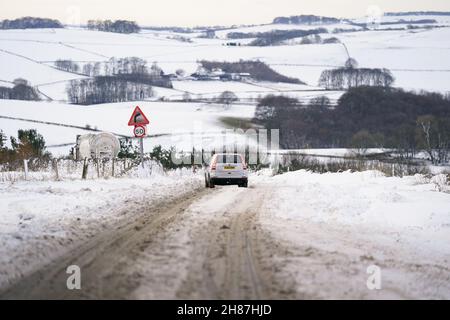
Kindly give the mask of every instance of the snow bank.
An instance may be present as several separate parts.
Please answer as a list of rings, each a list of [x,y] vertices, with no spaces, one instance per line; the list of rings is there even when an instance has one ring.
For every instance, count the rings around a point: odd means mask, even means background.
[[[422,175],[409,176],[401,178],[397,177],[385,177],[382,173],[375,171],[316,174],[302,170],[273,177],[273,181],[265,179],[265,183],[276,184],[280,186],[273,195],[268,208],[270,214],[265,221],[269,228],[272,221],[285,221],[288,229],[290,222],[303,222],[322,223],[349,227],[369,229],[376,233],[392,232],[401,233],[411,242],[423,247],[446,254],[450,254],[450,189],[443,179],[444,175],[436,176],[430,179]],[[280,237],[285,236],[280,231]]]
[[[161,201],[188,195],[204,185],[201,177],[193,174],[188,170],[178,170],[165,175],[154,173],[148,178],[147,170],[137,169],[131,174],[134,178],[88,180],[54,182],[50,181],[32,182],[0,183],[0,287],[4,286],[30,271],[41,266],[50,260],[68,251],[94,235],[111,228],[115,224],[139,215],[143,208],[150,208]]]
[[[260,177],[260,186],[272,192],[261,208],[260,221],[262,228],[282,246],[273,263],[281,269],[282,278],[294,283],[300,298],[334,299],[447,299],[450,295],[448,264],[450,253],[450,193],[439,192],[435,183],[442,183],[442,176],[431,178],[420,175],[401,178],[384,176],[376,171],[317,174],[305,171],[296,171],[270,178]],[[373,265],[380,267],[382,274],[382,290],[369,290],[366,284],[368,267]]]
[[[315,221],[334,222],[347,224],[364,223],[374,223],[386,226],[409,227],[437,227],[442,226],[450,222],[450,194],[436,192],[436,184],[432,182],[437,179],[439,182],[443,177],[437,177],[430,181],[421,175],[411,176],[402,178],[394,177],[384,177],[382,173],[376,171],[315,174],[304,170],[301,170],[274,177],[280,188],[276,195],[276,201],[272,201],[280,209],[273,213],[281,218],[294,219],[311,219]]]

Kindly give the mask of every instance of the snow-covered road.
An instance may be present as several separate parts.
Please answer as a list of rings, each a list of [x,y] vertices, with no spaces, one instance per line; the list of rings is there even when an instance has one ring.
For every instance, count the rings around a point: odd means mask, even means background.
[[[436,191],[436,183],[422,176],[399,178],[387,178],[376,172],[320,174],[299,171],[273,177],[263,174],[252,176],[250,188],[220,187],[213,189],[201,189],[199,180],[194,177],[179,178],[177,187],[173,184],[166,197],[152,198],[150,188],[146,191],[149,200],[132,207],[131,211],[100,229],[97,224],[82,225],[93,234],[88,238],[79,238],[67,249],[45,254],[40,263],[32,269],[24,267],[25,259],[14,260],[19,254],[3,250],[2,257],[24,272],[14,277],[4,263],[0,269],[3,286],[0,290],[0,298],[125,298],[148,299],[180,298],[229,299],[281,298],[296,299],[421,298],[450,299],[450,194]],[[66,287],[66,267],[72,264],[81,266],[82,291],[69,291]],[[380,269],[381,290],[369,290],[366,284],[369,275],[366,269],[375,265]],[[35,252],[30,259],[40,255],[43,246],[32,239],[28,239],[27,245],[14,247],[16,251],[33,248]],[[116,212],[127,212],[118,198],[108,205],[109,215],[116,216]],[[176,189],[185,181],[190,181],[189,188]],[[71,230],[80,228],[74,220]],[[142,192],[136,196],[142,200]]]

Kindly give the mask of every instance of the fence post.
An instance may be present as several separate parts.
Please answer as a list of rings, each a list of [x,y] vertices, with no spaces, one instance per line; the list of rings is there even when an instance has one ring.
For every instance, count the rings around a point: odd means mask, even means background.
[[[85,180],[87,176],[88,166],[87,158],[84,158],[83,166],[82,175],[82,179]]]
[[[249,145],[247,144],[245,148],[245,161],[248,166],[249,164],[250,158],[250,154]]]
[[[112,177],[114,177],[115,173],[114,174],[115,168],[115,158],[113,158],[112,161]]]
[[[96,158],[95,161],[97,173],[98,178],[100,178],[100,171],[98,158]]]
[[[191,155],[191,166],[192,172],[195,172],[195,147],[193,147]]]
[[[26,181],[28,178],[28,160],[26,159],[23,160],[24,164],[24,177]]]
[[[59,180],[58,162],[58,161],[55,157],[52,162],[53,162],[53,168],[55,172],[56,180]]]

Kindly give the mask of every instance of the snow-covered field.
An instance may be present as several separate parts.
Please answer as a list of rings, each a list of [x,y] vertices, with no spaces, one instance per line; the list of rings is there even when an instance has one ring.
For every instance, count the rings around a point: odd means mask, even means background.
[[[142,102],[107,104],[87,107],[67,105],[65,89],[69,80],[84,77],[53,68],[53,61],[60,59],[71,59],[80,63],[105,61],[112,57],[137,56],[147,60],[149,64],[157,62],[167,74],[182,68],[189,74],[196,71],[199,60],[235,61],[260,59],[282,74],[304,80],[307,85],[260,82],[234,82],[181,80],[173,82],[174,89],[154,88],[156,95],[153,100],[163,97],[167,100],[182,98],[186,92],[193,98],[215,98],[226,90],[236,93],[243,103],[270,93],[288,95],[306,101],[314,97],[326,95],[335,102],[343,92],[315,92],[321,72],[325,69],[343,65],[348,57],[347,52],[358,61],[361,67],[389,67],[396,78],[396,86],[408,89],[448,92],[450,80],[450,43],[450,27],[427,30],[377,31],[363,31],[333,34],[345,44],[313,45],[288,45],[265,47],[238,46],[234,47],[223,46],[227,32],[262,32],[280,29],[303,29],[321,26],[269,24],[259,26],[245,27],[218,31],[216,39],[197,38],[201,33],[182,34],[193,42],[182,42],[173,38],[182,35],[166,31],[143,30],[141,34],[128,35],[84,30],[80,28],[71,28],[52,30],[0,30],[0,83],[11,88],[11,81],[20,77],[27,79],[43,93],[54,100],[50,103],[37,102],[0,101],[0,115],[4,116],[36,120],[42,120],[80,126],[88,125],[123,135],[132,135],[126,123],[134,105],[140,105],[151,119],[149,134],[178,134],[178,139],[171,135],[146,140],[146,149],[160,143],[166,145],[177,144],[189,149],[192,143],[181,143],[179,134],[194,131],[203,131],[212,133],[205,140],[212,141],[225,126],[218,119],[223,116],[253,118],[254,106],[239,105],[228,107],[191,103],[178,103]],[[12,120],[0,119],[0,128],[8,135],[15,135],[18,129],[34,128],[43,134],[49,146],[73,143],[77,134],[82,134],[85,130]],[[354,29],[358,27],[345,23],[337,25],[324,25],[331,31],[335,28]],[[420,17],[383,17],[383,21],[410,20],[425,18]],[[50,148],[55,154],[67,154],[69,146]],[[439,25],[450,26],[447,17],[425,17],[438,20]]]
[[[0,100],[0,116],[4,116],[31,120],[44,121],[84,127],[88,125],[92,128],[132,137],[132,129],[127,124],[135,106],[139,105],[150,121],[148,128],[148,135],[166,135],[161,137],[150,137],[145,140],[145,150],[149,151],[155,145],[161,144],[167,147],[177,146],[181,149],[192,150],[191,133],[195,133],[198,149],[202,148],[200,142],[205,148],[219,138],[225,127],[220,121],[221,117],[253,118],[255,105],[234,105],[228,106],[197,103],[181,103],[153,102],[143,101],[90,106],[76,106],[59,103],[15,101],[11,100]],[[0,127],[7,136],[17,136],[17,129],[37,129],[39,133],[43,135],[50,151],[56,155],[68,154],[69,150],[75,143],[77,134],[84,134],[90,132],[80,129],[0,118]],[[61,147],[54,147],[62,144],[74,144]]]
[[[222,45],[229,40],[223,39],[228,32],[262,32],[280,29],[302,29],[315,28],[320,26],[270,24],[243,28],[229,29],[217,32],[218,39],[209,39],[197,38],[198,33],[182,35],[191,39],[191,44],[172,39],[169,32],[145,32],[135,35],[127,35],[84,30],[78,28],[55,30],[0,30],[0,80],[11,81],[16,78],[21,77],[30,80],[35,86],[79,77],[75,75],[51,68],[52,62],[58,59],[71,59],[81,63],[107,60],[112,57],[138,56],[145,59],[150,63],[157,62],[166,73],[173,73],[180,68],[185,70],[188,74],[195,71],[199,60],[237,61],[241,59],[261,59],[283,74],[299,78],[312,86],[316,86],[321,72],[331,66],[342,66],[348,57],[345,49],[342,44],[319,45],[288,45],[268,47],[253,47],[247,46],[229,47]],[[429,30],[375,31],[364,31],[323,35],[323,37],[337,37],[346,45],[351,56],[357,59],[361,67],[389,67],[397,79],[396,86],[419,90],[448,91],[450,62],[448,52],[449,27]],[[50,93],[58,100],[64,96],[64,86],[58,82],[54,91],[47,85],[42,88]],[[333,31],[334,27],[358,29],[358,27],[347,24],[323,26]],[[230,90],[247,91],[244,83],[242,89],[236,88],[238,84],[230,83]],[[446,18],[438,19],[439,24],[445,26],[450,25]],[[216,92],[223,91],[224,84],[217,82]],[[204,93],[210,90],[211,84],[205,83],[205,87]],[[189,85],[179,85],[189,92]],[[410,16],[404,20],[412,20]],[[393,17],[384,17],[389,20]]]
[[[53,62],[58,59],[71,59],[80,63],[105,61],[112,57],[137,56],[147,60],[149,64],[157,62],[167,74],[182,68],[189,74],[196,71],[199,60],[235,61],[260,59],[282,74],[304,80],[307,85],[260,82],[235,82],[182,80],[173,82],[174,89],[156,88],[154,100],[163,97],[167,100],[182,98],[186,92],[193,98],[215,98],[226,90],[234,92],[244,103],[270,93],[293,96],[305,101],[317,96],[326,95],[335,102],[343,92],[315,92],[321,72],[325,69],[343,65],[348,57],[347,52],[358,61],[361,67],[385,67],[391,69],[396,79],[395,85],[406,89],[448,92],[450,80],[450,43],[450,27],[427,30],[376,31],[363,31],[323,35],[338,37],[344,44],[287,45],[267,47],[236,46],[232,47],[223,46],[228,40],[224,38],[228,32],[264,32],[272,30],[317,28],[321,25],[295,25],[268,24],[260,26],[240,27],[218,31],[216,39],[197,38],[201,33],[176,34],[169,31],[144,30],[139,34],[128,35],[85,30],[81,28],[21,30],[0,30],[0,84],[10,87],[13,80],[20,77],[27,79],[43,93],[54,100],[52,103],[34,102],[0,101],[0,115],[28,119],[49,121],[80,126],[89,126],[126,135],[132,134],[125,124],[134,105],[141,105],[151,118],[149,134],[183,133],[195,131],[217,132],[226,128],[218,119],[223,116],[252,118],[254,106],[233,106],[229,108],[191,103],[181,104],[173,103],[143,102],[108,104],[88,107],[71,106],[63,103],[67,99],[65,90],[69,80],[82,78],[83,76],[54,69]],[[14,135],[19,128],[35,128],[44,135],[48,145],[58,145],[74,142],[76,135],[84,132],[80,129],[58,127],[12,120],[0,119],[0,127],[8,135]],[[172,136],[146,140],[146,148],[159,143],[170,145]],[[336,25],[324,25],[331,32],[334,28],[351,29],[362,29],[347,23]],[[425,18],[419,17],[383,17],[383,21],[414,20]],[[424,17],[437,20],[439,25],[450,26],[447,17]],[[66,154],[69,149],[65,146],[49,149],[57,154]],[[181,42],[173,37],[182,36],[190,38],[191,42]],[[190,144],[186,143],[184,147],[189,148]],[[202,128],[197,131],[194,126]]]

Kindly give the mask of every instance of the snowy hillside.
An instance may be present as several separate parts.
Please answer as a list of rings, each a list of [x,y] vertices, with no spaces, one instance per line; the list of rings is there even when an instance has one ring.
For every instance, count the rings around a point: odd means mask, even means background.
[[[331,44],[291,45],[267,47],[238,46],[234,47],[225,46],[227,32],[265,32],[273,30],[317,28],[321,26],[271,24],[244,28],[230,29],[217,32],[217,39],[198,38],[198,33],[183,35],[192,41],[184,42],[173,39],[169,32],[151,32],[147,30],[140,34],[127,35],[77,29],[43,30],[0,30],[1,51],[0,52],[1,80],[11,81],[19,76],[29,80],[35,85],[43,85],[58,81],[81,77],[50,68],[56,59],[69,59],[80,62],[105,61],[112,57],[138,56],[145,59],[150,63],[157,62],[167,74],[183,68],[188,74],[196,71],[198,61],[203,59],[225,61],[253,60],[258,59],[264,61],[283,74],[301,79],[313,87],[317,85],[321,71],[332,66],[342,66],[348,57],[343,44]],[[345,23],[341,25],[324,25],[330,32],[321,37],[336,37],[347,46],[351,56],[357,59],[361,67],[388,67],[397,79],[396,86],[419,90],[421,89],[447,91],[446,83],[449,79],[450,62],[448,58],[446,41],[450,38],[449,27],[428,30],[424,29],[395,31],[364,31],[335,34],[331,33],[335,28],[360,30],[362,28]],[[448,18],[438,19],[440,25],[449,26]],[[64,96],[64,92],[54,95],[57,100]],[[58,90],[63,91],[65,87],[58,83]],[[47,84],[44,90],[51,90]],[[406,21],[414,17],[405,17]],[[383,17],[388,20],[394,17]]]
[[[125,136],[132,136],[132,130],[127,124],[135,105],[139,105],[149,118],[150,122],[148,129],[148,137],[145,141],[145,147],[148,151],[152,146],[160,144],[168,147],[177,146],[181,149],[192,150],[191,132],[201,135],[203,141],[197,141],[199,148],[201,142],[204,148],[220,136],[221,131],[225,129],[224,125],[220,122],[220,117],[252,118],[254,113],[254,105],[235,105],[227,107],[219,105],[213,105],[194,103],[166,103],[150,102],[120,103],[108,105],[82,106],[76,106],[64,104],[44,102],[29,102],[5,100],[0,100],[0,127],[7,136],[16,136],[18,129],[37,129],[45,138],[50,151],[56,155],[63,155],[68,153],[70,149],[75,143],[76,135],[89,133],[89,131],[81,129],[87,126]],[[31,120],[51,122],[55,125],[1,118],[1,116]],[[57,124],[77,126],[81,128],[59,126]],[[151,137],[155,135],[164,135],[160,137]]]
[[[396,79],[394,86],[412,90],[424,90],[446,92],[450,91],[450,22],[448,17],[420,16],[392,17],[383,17],[383,22],[394,22],[400,19],[407,21],[436,18],[439,28],[426,29],[419,24],[419,29],[408,29],[401,25],[389,25],[403,30],[378,30],[366,31],[360,26],[353,24],[364,22],[365,18],[333,24],[320,25],[268,24],[257,26],[229,28],[216,31],[216,38],[201,38],[202,32],[182,33],[144,29],[141,33],[127,35],[108,32],[92,31],[81,28],[19,30],[0,30],[0,85],[11,88],[13,79],[22,78],[29,80],[49,102],[38,103],[0,100],[0,115],[4,116],[69,124],[83,127],[87,125],[129,136],[131,130],[124,125],[134,105],[141,105],[151,118],[150,134],[193,132],[193,122],[202,123],[203,131],[216,132],[226,128],[219,120],[223,116],[252,118],[256,99],[268,94],[281,94],[298,98],[302,103],[318,96],[328,96],[334,103],[342,95],[341,91],[319,91],[318,80],[323,70],[343,66],[349,55],[357,60],[360,67],[387,68],[391,70]],[[81,74],[59,70],[54,67],[54,62],[59,59],[70,59],[80,64],[108,61],[112,57],[120,58],[136,56],[146,60],[149,65],[156,62],[166,74],[171,74],[182,68],[187,76],[173,81],[173,88],[154,87],[154,96],[149,101],[81,107],[67,105],[67,95],[66,90],[69,80],[87,78]],[[199,67],[198,61],[202,59],[233,62],[241,60],[262,60],[280,74],[305,81],[306,85],[255,81],[197,81],[187,77]],[[236,40],[226,39],[229,32],[253,33],[277,30],[306,30],[323,27],[330,33],[320,35],[323,39],[335,37],[342,43],[326,44],[302,44],[259,47],[246,45],[248,39]],[[51,126],[43,124],[4,119],[0,120],[0,128],[11,136],[20,128],[35,128],[42,133],[50,146],[73,143],[76,135],[84,132],[80,129]],[[253,105],[236,105],[228,108],[218,105],[209,106],[201,103],[162,103],[157,100],[180,100],[186,95],[195,99],[216,99],[223,91],[233,91],[243,104],[248,103]],[[167,136],[147,140],[148,147],[158,142],[171,144]],[[58,154],[67,152],[67,146],[50,149]],[[226,45],[229,41],[240,43],[235,46]]]

